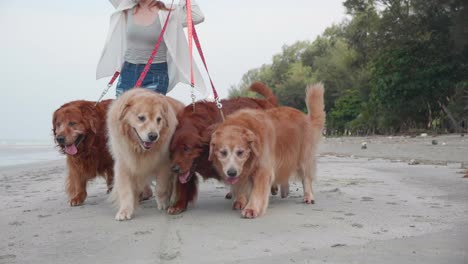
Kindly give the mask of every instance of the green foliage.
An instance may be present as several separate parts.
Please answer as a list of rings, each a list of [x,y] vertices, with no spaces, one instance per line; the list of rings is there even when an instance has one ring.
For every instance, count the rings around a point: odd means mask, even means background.
[[[356,58],[356,52],[348,47],[348,45],[341,39],[324,38],[318,37],[307,50],[305,50],[302,61],[304,65],[310,66],[313,70],[313,79],[323,82],[326,88],[325,103],[326,101],[326,111],[330,111],[338,98],[343,95],[342,93],[355,85],[355,76],[354,72],[349,70],[355,62]]]
[[[339,131],[350,130],[354,129],[357,124],[351,124],[352,121],[356,120],[362,111],[362,102],[360,98],[357,90],[348,90],[339,98],[338,98],[331,112],[330,112],[327,125],[335,130]]]
[[[394,133],[424,129],[456,129],[461,120],[468,120],[468,36],[464,30],[468,25],[468,2],[460,0],[347,0],[343,3],[350,18],[328,28],[312,42],[301,41],[289,46],[284,46],[281,53],[274,55],[271,63],[249,71],[243,77],[239,85],[231,87],[229,96],[253,96],[245,90],[254,81],[261,81],[270,86],[278,97],[281,104],[305,110],[304,97],[304,89],[308,84],[320,81],[324,83],[326,91],[325,98],[327,117],[327,130],[339,134],[348,131],[361,134],[376,133]]]

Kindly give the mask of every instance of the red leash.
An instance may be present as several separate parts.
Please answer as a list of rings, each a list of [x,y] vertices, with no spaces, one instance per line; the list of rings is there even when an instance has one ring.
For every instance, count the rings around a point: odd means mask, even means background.
[[[98,100],[97,100],[95,105],[97,105],[102,99],[111,87],[119,75],[121,73],[118,71],[116,71],[111,79],[108,84],[106,89],[104,89],[104,90]]]
[[[191,74],[190,78],[191,86],[194,87],[194,82],[193,63],[193,53],[192,55],[193,47],[193,37],[192,39],[193,33],[193,28],[194,28],[192,16],[191,0],[186,0],[187,25],[188,41],[189,50],[190,58],[190,70]]]
[[[213,82],[208,69],[207,65],[202,48],[198,37],[197,32],[193,24],[192,23],[193,29],[193,38],[195,42],[196,46],[202,61],[207,72],[215,99],[219,97],[216,90]]]
[[[191,0],[186,0],[187,16],[188,40],[189,44],[190,64],[191,80],[191,85],[192,89],[191,93],[193,107],[193,111],[195,111],[195,97],[193,89],[194,89],[194,83],[193,60],[193,51],[192,53],[193,47],[192,40],[194,40],[199,54],[208,75],[217,107],[220,111],[221,117],[224,122],[224,115],[222,109],[222,104],[220,103],[218,94],[216,90],[210,74],[207,65],[206,61],[196,29],[193,23],[192,14],[191,4]]]

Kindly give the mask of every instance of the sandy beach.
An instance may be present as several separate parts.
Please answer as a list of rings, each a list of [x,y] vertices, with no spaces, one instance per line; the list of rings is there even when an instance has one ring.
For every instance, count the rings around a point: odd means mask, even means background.
[[[201,182],[198,202],[181,215],[173,216],[157,210],[154,200],[142,202],[132,221],[118,222],[114,220],[115,210],[107,200],[106,187],[103,179],[96,180],[88,186],[88,198],[83,206],[71,208],[63,189],[66,170],[64,160],[50,161],[31,164],[0,167],[0,263],[468,263],[468,178],[463,178],[468,162],[468,136],[451,135],[435,137],[415,137],[327,138],[320,149],[317,177],[314,186],[316,205],[302,204],[302,186],[297,181],[291,184],[290,195],[286,200],[272,195],[266,216],[253,220],[241,219],[239,211],[231,211],[231,201],[223,199],[228,187],[216,182]],[[367,142],[367,149],[361,149],[361,142]],[[408,165],[414,159],[418,165]],[[431,143],[435,138],[437,145]]]

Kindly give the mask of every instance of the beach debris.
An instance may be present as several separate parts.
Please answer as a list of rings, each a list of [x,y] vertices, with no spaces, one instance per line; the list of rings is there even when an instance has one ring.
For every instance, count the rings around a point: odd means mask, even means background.
[[[427,133],[423,133],[419,136],[423,137],[427,137],[429,135]]]
[[[361,149],[367,149],[367,142],[362,142],[361,145]]]
[[[460,168],[463,169],[468,169],[468,163],[462,162],[461,161]],[[467,171],[468,173],[468,170]]]
[[[413,159],[411,159],[408,164],[409,165],[416,165],[421,163],[417,160]]]
[[[443,141],[441,145],[444,146],[447,144],[444,142]]]
[[[337,243],[339,244],[335,244],[331,246],[332,248],[337,247],[345,247],[346,245],[347,244],[343,244]]]
[[[436,140],[432,140],[432,145],[437,145],[438,143],[438,141]]]
[[[464,178],[468,178],[468,170],[465,170],[464,174],[466,174],[462,177]]]

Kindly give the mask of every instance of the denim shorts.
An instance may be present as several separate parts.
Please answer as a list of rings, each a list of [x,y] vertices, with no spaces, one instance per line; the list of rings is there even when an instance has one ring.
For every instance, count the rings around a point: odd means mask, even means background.
[[[141,87],[149,89],[164,95],[167,93],[169,80],[168,75],[168,70],[167,63],[165,62],[163,63],[156,63],[152,64],[145,78],[142,83]],[[128,90],[134,87],[144,68],[146,64],[133,64],[128,62],[124,62],[116,89],[116,97],[118,97],[123,93]]]

